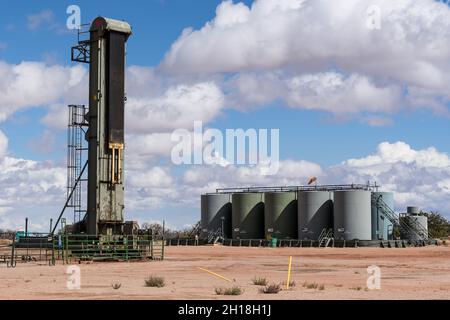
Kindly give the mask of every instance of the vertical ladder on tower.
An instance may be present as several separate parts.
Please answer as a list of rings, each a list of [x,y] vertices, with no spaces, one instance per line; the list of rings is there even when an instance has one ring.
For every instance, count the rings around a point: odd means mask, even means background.
[[[84,176],[79,180],[79,184],[77,181],[81,173],[82,167],[87,158],[87,143],[85,139],[86,129],[88,126],[86,119],[87,108],[83,105],[69,105],[68,139],[67,158],[67,197],[69,201],[67,207],[73,208],[73,223],[76,223],[82,220],[86,212],[86,201],[83,197],[83,191],[86,187],[85,183],[87,180]],[[69,200],[71,192],[72,194]]]

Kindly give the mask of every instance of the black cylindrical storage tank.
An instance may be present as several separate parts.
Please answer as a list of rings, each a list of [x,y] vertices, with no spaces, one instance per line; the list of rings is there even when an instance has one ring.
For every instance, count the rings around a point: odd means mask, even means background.
[[[232,195],[232,235],[233,239],[264,239],[265,234],[264,229],[264,193],[236,193]]]
[[[407,209],[407,213],[409,214],[413,214],[417,215],[420,214],[420,208],[415,206],[408,206]]]
[[[231,194],[207,194],[201,196],[201,237],[205,239],[211,233],[217,232],[223,228],[224,237],[230,239],[232,234],[231,231],[231,219],[232,215],[231,200]]]
[[[298,234],[297,229],[297,192],[268,192],[264,194],[265,228],[265,234],[266,238],[270,237],[280,239],[296,239]]]
[[[371,192],[363,190],[352,190],[350,191],[334,191],[334,237],[337,239],[352,240],[356,239],[363,240],[372,240],[371,215]]]
[[[317,240],[319,237],[323,229],[333,229],[333,193],[326,191],[298,191],[298,239],[304,239]]]
[[[375,204],[376,202],[371,205],[372,227],[372,240],[393,240],[393,225],[391,221],[384,216],[379,207]],[[372,197],[376,201],[379,199],[383,201],[393,212],[394,210],[394,194],[391,192],[372,192]]]

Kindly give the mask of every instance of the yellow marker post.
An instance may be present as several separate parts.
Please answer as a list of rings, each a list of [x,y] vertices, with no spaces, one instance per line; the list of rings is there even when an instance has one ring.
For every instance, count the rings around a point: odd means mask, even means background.
[[[292,256],[289,257],[288,273],[286,285],[286,289],[289,290],[290,281],[291,273],[292,260]]]
[[[215,276],[224,280],[229,281],[227,282],[231,282],[233,281],[223,276],[208,270],[203,268],[198,267],[198,269],[199,269]]]

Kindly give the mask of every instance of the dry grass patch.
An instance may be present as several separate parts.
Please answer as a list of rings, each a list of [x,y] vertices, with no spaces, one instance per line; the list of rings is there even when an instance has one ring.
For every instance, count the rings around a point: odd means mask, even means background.
[[[259,286],[266,286],[268,283],[267,279],[265,278],[260,277],[256,277],[252,279],[253,284]]]
[[[215,288],[215,291],[216,295],[228,295],[235,296],[243,294],[243,289],[237,286],[234,286],[230,288],[225,288],[221,287],[219,288]]]
[[[308,283],[310,282],[304,282],[302,286],[307,289],[312,289],[325,290],[325,285],[323,284],[319,284],[316,282]]]
[[[148,287],[155,287],[160,288],[165,286],[165,281],[163,277],[162,277],[151,275],[145,281],[145,286]]]
[[[282,285],[280,284],[276,284],[272,283],[274,284],[266,285],[264,288],[260,289],[260,292],[266,294],[276,294],[282,291]]]

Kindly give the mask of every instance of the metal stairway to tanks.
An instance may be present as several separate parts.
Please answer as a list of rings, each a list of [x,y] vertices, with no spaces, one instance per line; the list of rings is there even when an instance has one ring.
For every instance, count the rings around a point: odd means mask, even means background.
[[[217,244],[221,239],[222,241],[224,237],[223,237],[221,228],[220,228],[215,231],[211,231],[208,235],[207,242],[209,244]]]
[[[372,195],[371,201],[372,205],[377,207],[382,215],[388,219],[392,224],[400,227],[401,231],[407,234],[415,234],[420,239],[424,240],[428,238],[428,231],[419,224],[415,223],[411,225],[407,223],[402,219],[399,219],[399,216],[383,201],[381,197],[377,197]]]
[[[318,247],[325,247],[325,248],[329,246],[331,242],[334,242],[334,238],[333,229],[328,229],[324,228],[321,233],[318,239],[319,245],[318,243]]]

